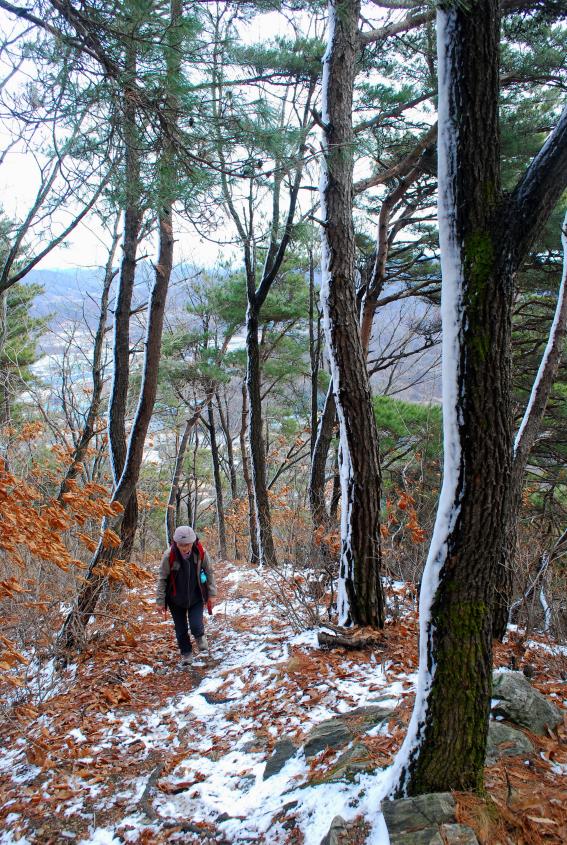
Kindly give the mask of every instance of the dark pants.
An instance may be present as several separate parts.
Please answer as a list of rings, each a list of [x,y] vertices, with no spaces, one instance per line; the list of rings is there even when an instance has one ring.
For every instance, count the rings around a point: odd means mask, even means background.
[[[204,606],[202,602],[198,602],[188,609],[171,604],[168,605],[174,622],[176,638],[181,654],[189,654],[193,651],[189,635],[189,628],[195,639],[204,635],[204,629],[203,614]]]

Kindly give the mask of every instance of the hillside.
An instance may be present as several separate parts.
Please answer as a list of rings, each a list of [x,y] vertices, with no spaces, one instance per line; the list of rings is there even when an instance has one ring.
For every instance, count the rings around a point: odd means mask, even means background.
[[[415,614],[401,582],[395,589],[404,609],[403,621],[386,625],[382,646],[372,651],[320,650],[314,629],[295,633],[285,612],[274,609],[278,581],[244,565],[225,563],[216,568],[221,592],[213,616],[206,622],[213,653],[209,663],[181,672],[171,624],[153,605],[153,573],[146,586],[125,593],[107,608],[108,622],[79,659],[58,672],[40,650],[28,667],[27,684],[4,709],[0,733],[4,751],[0,758],[1,845],[61,845],[117,845],[121,843],[266,843],[270,845],[319,845],[337,813],[348,822],[343,843],[385,845],[388,841],[378,806],[385,773],[402,739],[411,710],[417,657]],[[458,820],[474,828],[482,845],[521,845],[564,842],[567,831],[566,733],[564,728],[546,737],[529,736],[537,751],[528,756],[502,757],[485,770],[491,810],[470,796],[456,794]],[[566,700],[565,651],[535,638],[525,643],[518,634],[497,652],[496,666],[508,666],[513,654],[519,668],[529,667],[533,684],[556,702]],[[338,740],[317,745],[315,728],[332,719]]]

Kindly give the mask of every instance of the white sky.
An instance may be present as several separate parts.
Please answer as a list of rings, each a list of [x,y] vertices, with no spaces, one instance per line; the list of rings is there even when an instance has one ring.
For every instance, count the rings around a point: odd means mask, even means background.
[[[110,238],[93,214],[86,217],[71,234],[64,244],[54,249],[37,265],[36,269],[73,269],[102,266],[106,263]],[[32,203],[38,189],[39,171],[37,163],[32,155],[15,149],[8,152],[4,163],[0,170],[0,206],[7,216],[22,219]],[[178,222],[175,263],[188,260],[209,266],[231,253],[230,248],[217,247],[214,243],[200,237],[189,224]],[[242,40],[252,43],[268,36],[273,38],[284,33],[288,27],[284,18],[276,12],[258,16],[253,22],[243,25]],[[0,31],[9,32],[13,29],[13,17],[0,9]],[[9,137],[8,127],[0,125],[0,151],[7,146]],[[152,259],[157,254],[157,243],[151,242],[142,247]],[[60,232],[70,220],[70,214],[60,214],[56,217]]]

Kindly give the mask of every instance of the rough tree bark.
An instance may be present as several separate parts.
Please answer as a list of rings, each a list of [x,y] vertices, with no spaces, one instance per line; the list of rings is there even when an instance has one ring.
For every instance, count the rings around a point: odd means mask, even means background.
[[[173,262],[174,241],[172,219],[173,196],[172,187],[176,185],[173,140],[167,135],[163,140],[163,148],[159,166],[159,207],[158,212],[159,246],[158,260],[155,269],[155,278],[149,301],[143,373],[138,404],[128,443],[124,466],[111,500],[111,507],[116,515],[107,519],[102,527],[102,535],[89,567],[88,573],[75,605],[66,618],[58,639],[59,645],[70,648],[81,644],[85,627],[95,609],[113,559],[121,557],[123,542],[116,550],[109,531],[121,531],[125,510],[135,493],[143,458],[144,445],[157,393],[159,365],[166,299]],[[171,21],[167,34],[166,62],[168,75],[167,91],[168,107],[174,115],[178,108],[177,99],[173,93],[181,59],[181,36],[182,0],[171,0]],[[127,545],[131,537],[127,535],[125,539]]]
[[[327,458],[332,438],[336,415],[336,408],[332,384],[330,384],[321,416],[318,423],[317,434],[312,454],[309,489],[309,497],[312,521],[315,528],[327,527],[330,520],[326,505],[325,491],[326,469]]]
[[[555,131],[509,198],[500,193],[498,110],[500,11],[498,0],[479,0],[471,10],[459,2],[438,9],[439,145],[439,219],[442,271],[444,439],[444,479],[430,551],[422,580],[420,603],[420,666],[414,710],[407,735],[392,770],[392,792],[399,795],[454,790],[482,790],[491,690],[492,656],[492,607],[501,550],[504,544],[512,457],[511,410],[511,311],[514,273],[537,231],[561,193],[557,168],[565,168],[567,153],[565,130]]]
[[[228,410],[228,404],[225,396],[225,407],[224,409],[218,389],[215,394],[216,404],[220,422],[227,449],[228,471],[231,491],[231,497],[234,502],[238,497],[237,475],[234,457],[234,452],[232,438],[230,431],[230,422]]]
[[[137,252],[143,216],[141,205],[142,189],[140,171],[139,138],[137,122],[135,89],[137,69],[137,46],[135,30],[127,42],[125,61],[126,80],[123,99],[123,128],[125,171],[124,180],[125,200],[123,250],[118,290],[114,312],[113,377],[108,412],[109,452],[114,484],[117,485],[125,465],[127,450],[126,417],[130,368],[130,317],[135,277]],[[131,501],[125,503],[125,510],[121,526],[121,538],[124,544],[124,553],[127,560],[131,553],[136,529],[138,512],[137,498],[134,491]]]
[[[216,434],[216,427],[212,399],[208,403],[207,407],[208,415],[208,429],[213,467],[218,532],[219,536],[219,550],[221,559],[226,560],[227,556],[226,532],[222,484],[220,464]]]
[[[502,640],[506,632],[509,619],[512,597],[518,522],[521,505],[524,479],[528,459],[537,438],[561,360],[567,325],[567,214],[563,223],[562,239],[564,255],[563,273],[558,295],[555,314],[548,340],[523,418],[516,436],[514,444],[512,468],[508,496],[508,504],[505,543],[502,552],[494,604],[493,625],[493,636]]]
[[[360,4],[357,0],[340,2],[329,2],[329,33],[327,50],[323,62],[323,101],[324,155],[321,180],[321,202],[323,222],[323,243],[321,301],[341,438],[341,488],[342,492],[341,547],[338,602],[340,622],[382,627],[384,622],[384,603],[380,578],[381,560],[380,526],[379,522],[381,481],[377,432],[365,359],[361,342],[355,291],[355,245],[352,215],[353,193],[353,160],[352,101],[357,58],[359,54],[358,23]]]
[[[248,417],[248,396],[245,381],[242,384],[242,401],[241,424],[239,436],[241,455],[243,476],[247,492],[248,502],[249,529],[250,547],[250,562],[254,565],[258,565],[260,558],[258,544],[258,537],[254,497],[254,490],[252,482],[247,445]]]

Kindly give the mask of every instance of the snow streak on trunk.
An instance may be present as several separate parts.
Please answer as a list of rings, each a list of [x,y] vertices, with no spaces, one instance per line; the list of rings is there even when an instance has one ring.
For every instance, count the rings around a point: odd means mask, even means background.
[[[567,321],[567,298],[566,294],[567,278],[567,212],[563,222],[561,237],[563,249],[563,270],[554,317],[546,346],[532,389],[528,403],[514,442],[514,457],[518,458],[530,422],[537,413],[537,426],[538,430],[549,393],[551,382],[555,379],[561,356]],[[530,450],[535,438],[535,431],[529,442]],[[544,398],[538,402],[538,397],[544,392]],[[542,404],[541,413],[537,412]],[[528,447],[524,447],[524,451],[528,451]]]
[[[547,405],[561,361],[567,325],[567,218],[566,214],[561,237],[564,251],[563,270],[554,316],[546,346],[514,444],[512,470],[508,495],[508,502],[506,532],[496,588],[493,617],[493,637],[502,640],[506,633],[508,623],[512,621],[514,608],[512,602],[519,516],[521,509],[523,486],[527,463],[540,431]]]
[[[353,194],[353,154],[352,107],[354,82],[359,49],[358,22],[360,7],[358,0],[339,3],[329,2],[328,46],[323,61],[323,94],[324,154],[321,170],[320,194],[323,221],[321,300],[324,327],[340,429],[340,471],[342,500],[341,523],[341,551],[338,596],[339,623],[383,626],[383,599],[380,578],[381,555],[379,518],[381,485],[377,432],[365,359],[361,343],[355,292],[355,244],[352,214]]]
[[[463,267],[454,211],[455,207],[456,155],[456,128],[453,124],[449,108],[448,67],[446,56],[450,31],[455,14],[439,11],[437,16],[439,113],[438,122],[438,215],[442,276],[442,371],[444,466],[443,480],[431,544],[422,578],[419,607],[419,669],[414,709],[405,739],[392,768],[391,781],[394,787],[405,780],[408,763],[417,753],[422,737],[422,730],[427,717],[427,701],[435,671],[435,658],[432,652],[431,610],[433,598],[438,588],[440,572],[447,558],[448,540],[459,514],[462,491],[462,456],[458,421],[460,370],[461,361],[459,352],[462,341],[462,319]]]
[[[439,138],[439,223],[442,266],[444,477],[437,518],[420,594],[420,657],[416,701],[408,734],[393,767],[392,784],[395,795],[418,794],[456,789],[482,790],[491,688],[492,652],[492,607],[497,566],[503,540],[511,460],[510,363],[511,285],[497,249],[501,223],[499,215],[500,198],[498,108],[499,3],[495,0],[479,0],[473,11],[458,4],[438,12]]]

